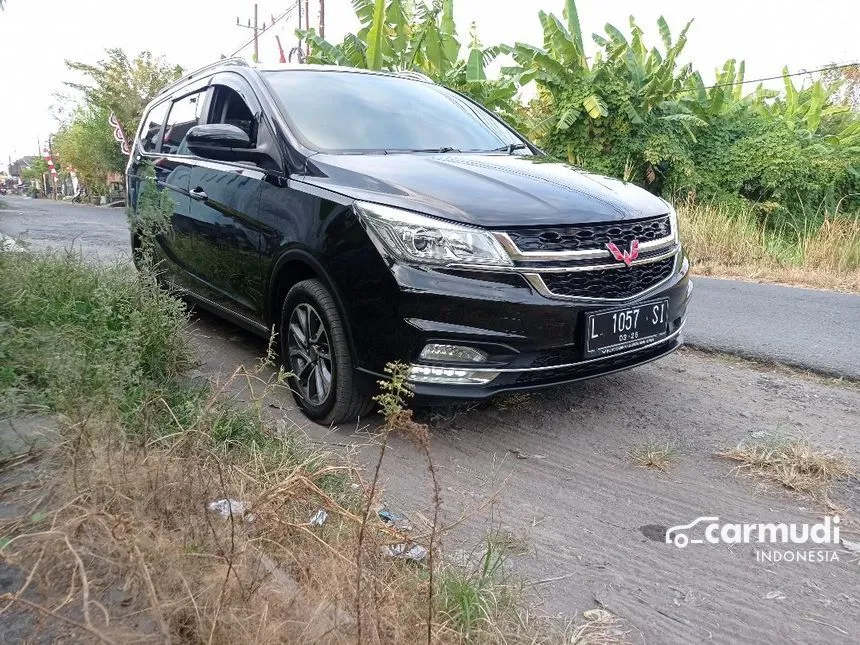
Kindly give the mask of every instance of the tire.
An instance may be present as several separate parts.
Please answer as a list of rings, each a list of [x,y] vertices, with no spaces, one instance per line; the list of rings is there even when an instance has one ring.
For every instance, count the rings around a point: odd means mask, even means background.
[[[290,375],[288,379],[296,403],[310,419],[325,425],[350,421],[371,411],[373,407],[372,399],[358,391],[354,371],[354,366],[343,321],[331,294],[319,280],[309,279],[296,284],[287,293],[281,311],[279,334],[282,364]]]

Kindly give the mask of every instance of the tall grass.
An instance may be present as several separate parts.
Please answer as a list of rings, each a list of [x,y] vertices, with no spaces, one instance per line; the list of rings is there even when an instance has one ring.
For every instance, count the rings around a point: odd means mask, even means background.
[[[184,331],[186,315],[183,305],[159,288],[150,274],[138,275],[126,268],[91,266],[72,256],[32,256],[26,253],[0,254],[0,416],[59,413],[62,441],[53,454],[36,508],[24,506],[21,516],[0,518],[0,556],[29,573],[22,589],[0,595],[0,616],[14,605],[40,614],[64,632],[102,642],[253,643],[356,643],[361,619],[361,643],[544,643],[565,642],[566,627],[531,615],[502,574],[504,557],[494,553],[492,569],[481,563],[479,573],[435,562],[414,563],[390,557],[382,547],[414,539],[383,522],[371,509],[377,497],[361,471],[320,451],[302,436],[283,430],[266,412],[265,400],[283,387],[283,372],[272,373],[268,356],[254,369],[237,368],[223,383],[191,383],[182,374],[193,358]],[[208,501],[238,499],[247,507],[225,519],[207,509]],[[309,522],[320,507],[329,513],[322,527]],[[435,543],[436,522],[417,538]],[[26,590],[37,583],[41,590],[37,604]]]
[[[118,406],[129,390],[157,382],[166,382],[180,373],[189,363],[190,353],[186,338],[182,331],[186,318],[183,304],[160,289],[152,277],[137,279],[131,268],[118,266],[100,267],[87,265],[72,254],[43,256],[26,253],[0,253],[0,399],[0,413],[18,405],[43,405],[64,414],[82,406],[92,409]]]
[[[759,220],[752,211],[733,209],[721,206],[703,204],[682,206],[678,209],[682,239],[695,271],[704,274],[739,276],[817,287],[860,292],[860,218],[848,215],[826,216],[820,221],[810,217],[803,226],[787,223],[771,226]]]

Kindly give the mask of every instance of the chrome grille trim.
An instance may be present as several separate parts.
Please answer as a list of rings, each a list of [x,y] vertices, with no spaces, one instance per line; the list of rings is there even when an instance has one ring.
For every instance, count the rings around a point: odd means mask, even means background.
[[[612,257],[608,249],[596,249],[577,251],[559,251],[555,252],[533,251],[521,251],[507,233],[501,232],[493,232],[496,238],[514,261],[543,261],[586,260],[608,258]],[[639,247],[640,253],[658,250],[675,244],[676,240],[674,234],[660,239],[641,243]]]
[[[628,267],[622,262],[614,262],[610,264],[597,264],[587,265],[534,267],[536,266],[508,266],[453,263],[446,265],[447,268],[453,268],[479,271],[513,273],[519,273],[526,276],[537,271],[544,273],[563,273],[587,271],[614,270],[626,269]],[[659,261],[678,254],[681,249],[681,245],[676,243],[673,247],[658,255],[634,260],[630,266],[635,266]],[[642,248],[640,245],[640,253]]]
[[[493,231],[494,236],[514,261],[545,261],[586,260],[606,258],[612,257],[608,249],[591,249],[575,251],[521,251],[508,233]],[[677,244],[677,231],[671,231],[669,235],[662,238],[640,243],[639,248],[641,252],[653,251]]]
[[[567,295],[557,294],[549,289],[540,273],[531,272],[522,272],[523,276],[536,291],[545,297],[552,299],[571,301],[601,303],[624,303],[633,301],[646,296],[655,291],[672,279],[677,273],[677,260],[674,270],[669,273],[667,277],[644,290],[625,298],[587,297],[589,296]],[[663,255],[641,261],[633,261],[632,266],[659,261],[678,254],[680,250],[680,246],[671,252]],[[627,267],[622,263],[615,265],[604,265],[600,267],[585,267],[585,270],[595,270],[622,269]],[[542,273],[553,272],[558,272],[558,270],[540,269]],[[578,267],[573,270],[583,270]]]

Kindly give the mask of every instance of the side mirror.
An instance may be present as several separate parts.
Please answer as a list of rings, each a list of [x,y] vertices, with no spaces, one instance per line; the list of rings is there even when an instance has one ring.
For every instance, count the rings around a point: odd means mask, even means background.
[[[232,161],[247,155],[244,151],[251,150],[252,146],[249,135],[236,126],[229,124],[206,124],[192,127],[187,133],[185,139],[186,146],[192,153],[201,157],[219,160]]]

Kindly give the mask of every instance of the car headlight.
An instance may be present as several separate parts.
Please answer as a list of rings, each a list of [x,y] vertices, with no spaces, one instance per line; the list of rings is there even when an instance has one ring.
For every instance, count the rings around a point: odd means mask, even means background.
[[[512,262],[507,253],[490,233],[484,229],[452,223],[392,207],[357,201],[354,206],[357,212],[393,255],[407,262],[442,264],[465,264],[511,266]]]

